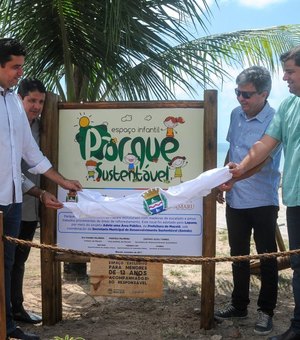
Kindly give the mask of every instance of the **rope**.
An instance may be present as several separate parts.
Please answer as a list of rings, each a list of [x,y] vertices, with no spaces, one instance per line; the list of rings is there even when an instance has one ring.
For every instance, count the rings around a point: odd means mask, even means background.
[[[132,255],[102,254],[80,251],[64,248],[60,248],[56,246],[44,244],[40,244],[29,241],[22,240],[8,236],[3,236],[3,239],[9,242],[14,243],[25,246],[29,246],[34,248],[38,248],[42,250],[47,250],[58,253],[65,253],[75,255],[88,257],[103,258],[111,259],[132,261],[151,262],[175,264],[197,264],[225,262],[236,262],[254,260],[266,259],[284,257],[292,255],[300,254],[300,249],[293,250],[281,252],[277,252],[267,253],[252,255],[234,256],[214,257],[209,257],[197,256],[193,257],[171,256],[168,257],[164,256],[142,256],[140,255],[136,256]]]

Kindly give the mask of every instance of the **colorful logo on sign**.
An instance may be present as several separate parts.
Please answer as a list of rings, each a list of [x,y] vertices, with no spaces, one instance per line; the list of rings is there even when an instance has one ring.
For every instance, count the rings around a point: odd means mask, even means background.
[[[144,202],[144,208],[146,212],[150,215],[158,214],[167,209],[167,200],[165,196],[166,195],[161,194],[159,188],[153,188],[155,189],[150,189],[143,194]]]

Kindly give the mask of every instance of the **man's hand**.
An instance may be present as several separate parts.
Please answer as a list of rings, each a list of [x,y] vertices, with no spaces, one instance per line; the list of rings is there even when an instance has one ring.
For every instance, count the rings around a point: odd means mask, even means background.
[[[239,164],[231,162],[230,161],[227,165],[229,168],[229,172],[232,173],[233,178],[241,177],[245,172],[244,168]]]
[[[229,181],[225,183],[224,183],[219,186],[218,187],[219,191],[224,192],[224,191],[227,192],[231,190],[233,186],[234,182],[235,181]]]
[[[217,192],[216,199],[218,203],[222,204],[226,201],[225,200],[223,196],[223,191],[218,190]]]
[[[52,194],[46,191],[42,191],[44,192],[40,195],[40,198],[41,202],[46,206],[44,207],[55,209],[61,209],[63,206],[63,204]]]
[[[56,209],[60,209],[64,206],[63,205],[54,195],[50,193],[45,190],[43,190],[36,186],[35,186],[31,188],[25,193],[27,194],[34,197],[38,198],[41,202],[43,204],[48,208]]]
[[[227,182],[222,184],[217,187],[218,191],[217,194],[216,199],[218,203],[223,204],[225,201],[223,194],[223,192],[226,192],[231,190],[236,180],[232,179]]]
[[[75,191],[81,191],[82,189],[82,187],[79,181],[75,180],[70,180],[65,178],[57,171],[52,167],[44,173],[45,176],[63,188],[63,189]]]
[[[62,182],[61,184],[60,182],[61,187],[68,190],[75,191],[80,191],[82,190],[82,186],[79,181],[75,180],[69,180],[64,178]]]

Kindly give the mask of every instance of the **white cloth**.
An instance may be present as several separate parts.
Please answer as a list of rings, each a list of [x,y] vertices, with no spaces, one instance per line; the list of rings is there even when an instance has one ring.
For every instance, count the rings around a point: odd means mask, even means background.
[[[227,166],[210,170],[203,173],[194,179],[175,186],[171,186],[167,191],[160,188],[153,188],[143,192],[130,195],[121,198],[117,198],[104,196],[99,192],[94,190],[84,190],[78,193],[78,202],[65,202],[64,205],[66,208],[70,209],[76,218],[94,217],[143,216],[147,216],[159,213],[167,209],[174,208],[178,205],[186,202],[191,199],[205,196],[210,193],[212,189],[223,183],[228,181],[232,176]]]
[[[23,194],[25,194],[36,185],[22,173],[22,190]]]
[[[22,202],[22,191],[21,161],[22,157],[31,167],[30,172],[35,173],[43,173],[50,169],[51,164],[47,158],[43,155],[32,136],[28,120],[21,101],[15,93],[9,91],[4,95],[0,95],[0,189],[0,205],[8,205],[14,202],[18,203]],[[0,91],[4,90],[0,86]]]

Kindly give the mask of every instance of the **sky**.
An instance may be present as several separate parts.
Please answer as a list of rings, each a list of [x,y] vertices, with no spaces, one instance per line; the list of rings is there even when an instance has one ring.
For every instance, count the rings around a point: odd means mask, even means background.
[[[210,34],[216,34],[232,32],[247,29],[252,29],[267,28],[275,26],[291,24],[300,24],[299,14],[300,12],[300,0],[217,0],[219,6],[215,5],[214,0],[208,0],[212,14],[210,21],[207,25]],[[238,105],[234,91],[236,77],[243,69],[233,69],[229,71],[233,77],[231,81],[227,81],[222,87],[218,88],[218,143],[226,143],[226,136],[228,128],[231,110]],[[269,99],[270,104],[276,109],[282,100],[290,94],[286,84],[282,79],[282,71],[279,75],[274,74],[272,78],[273,82],[272,89]],[[196,98],[188,98],[182,93],[178,93],[177,99],[194,99]],[[203,91],[199,89],[200,96],[196,99],[203,99]]]

